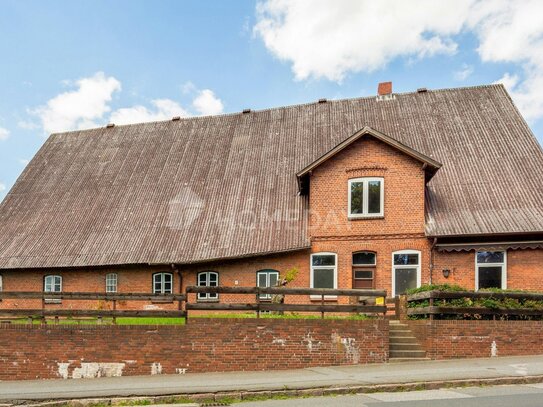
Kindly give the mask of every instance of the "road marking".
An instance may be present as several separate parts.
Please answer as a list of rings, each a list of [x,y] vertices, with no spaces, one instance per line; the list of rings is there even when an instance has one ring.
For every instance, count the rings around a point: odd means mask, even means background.
[[[449,399],[472,398],[474,396],[447,390],[428,390],[424,391],[401,392],[385,393],[380,393],[364,394],[367,396],[383,402],[406,401],[415,401],[430,400]]]

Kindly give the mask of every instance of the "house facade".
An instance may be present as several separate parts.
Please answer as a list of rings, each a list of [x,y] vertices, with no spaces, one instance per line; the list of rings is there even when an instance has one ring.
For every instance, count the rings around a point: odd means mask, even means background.
[[[0,289],[10,291],[183,292],[186,285],[273,286],[291,269],[298,270],[291,287],[386,289],[390,297],[425,283],[456,283],[469,289],[496,288],[543,290],[543,151],[502,85],[395,94],[387,84],[376,97],[318,103],[228,115],[103,128],[52,135],[26,169],[0,206]],[[236,297],[201,294],[198,301],[237,301]],[[1,302],[0,307],[27,307],[26,303],[14,300]],[[68,300],[51,306],[74,307]],[[141,303],[122,306],[142,307]]]

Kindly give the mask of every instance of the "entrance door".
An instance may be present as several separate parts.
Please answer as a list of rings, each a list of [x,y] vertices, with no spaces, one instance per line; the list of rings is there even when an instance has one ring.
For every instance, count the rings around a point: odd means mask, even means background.
[[[410,289],[419,287],[421,283],[420,268],[420,252],[408,250],[393,253],[393,261],[392,280],[393,296],[401,295],[406,293]]]

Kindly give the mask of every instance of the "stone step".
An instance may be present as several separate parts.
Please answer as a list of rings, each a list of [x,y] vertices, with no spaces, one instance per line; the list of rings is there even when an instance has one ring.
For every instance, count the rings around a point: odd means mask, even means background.
[[[418,343],[417,338],[412,336],[394,336],[390,338],[390,342],[399,343]]]
[[[389,347],[390,351],[403,350],[423,350],[423,349],[420,344],[419,344],[415,342],[413,343],[390,343]]]
[[[409,336],[413,336],[412,332],[409,330],[390,330],[389,332],[390,336],[400,336],[404,337]]]
[[[423,350],[390,350],[389,358],[425,358],[427,353]]]
[[[404,357],[392,357],[390,358],[389,359],[389,363],[393,363],[410,362],[421,361],[430,360],[430,358],[424,357],[420,358]]]

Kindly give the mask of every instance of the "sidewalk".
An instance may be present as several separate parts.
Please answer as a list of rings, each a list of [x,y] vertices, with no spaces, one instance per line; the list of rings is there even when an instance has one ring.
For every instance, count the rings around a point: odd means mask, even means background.
[[[51,400],[105,397],[150,396],[226,392],[284,391],[290,389],[340,388],[374,385],[384,385],[413,383],[440,382],[445,386],[452,381],[470,379],[480,380],[504,378],[529,378],[533,381],[543,381],[543,356],[526,356],[483,359],[472,359],[441,361],[425,361],[409,363],[400,363],[300,369],[299,370],[255,372],[209,373],[178,375],[141,376],[89,379],[47,380],[25,381],[8,381],[0,382],[0,401],[19,400]]]

